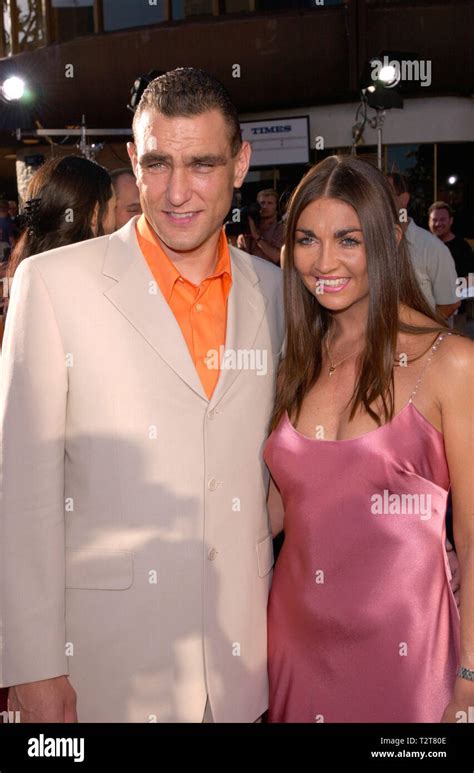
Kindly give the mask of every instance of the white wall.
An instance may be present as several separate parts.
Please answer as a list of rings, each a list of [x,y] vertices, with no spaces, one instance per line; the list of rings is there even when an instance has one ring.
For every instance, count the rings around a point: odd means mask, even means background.
[[[383,132],[383,144],[391,144],[447,142],[457,141],[461,142],[474,141],[474,99],[455,97],[436,97],[432,98],[406,99],[402,110],[394,109],[387,111]],[[328,148],[347,146],[352,145],[352,127],[355,122],[357,103],[339,104],[273,111],[240,115],[241,120],[248,120],[309,115],[310,123],[311,147],[314,147],[316,136],[323,136],[324,146]],[[365,145],[375,145],[377,141],[377,133],[367,125],[364,131]],[[375,111],[369,107],[368,117],[375,115]]]

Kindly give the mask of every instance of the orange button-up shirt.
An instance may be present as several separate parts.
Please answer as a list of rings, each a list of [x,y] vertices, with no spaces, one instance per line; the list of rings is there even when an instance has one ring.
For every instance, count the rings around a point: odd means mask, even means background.
[[[218,245],[218,259],[213,273],[197,285],[181,275],[173,262],[163,250],[154,231],[142,213],[136,224],[136,229],[139,245],[156,282],[174,314],[182,332],[206,394],[210,399],[217,383],[220,372],[221,352],[220,347],[225,345],[227,313],[227,301],[232,283],[230,253],[223,228]]]

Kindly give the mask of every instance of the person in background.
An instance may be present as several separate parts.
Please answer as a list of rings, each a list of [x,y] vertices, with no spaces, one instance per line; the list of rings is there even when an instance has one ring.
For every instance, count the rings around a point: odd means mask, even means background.
[[[18,204],[16,200],[8,200],[8,207],[9,215],[13,224],[14,229],[13,234],[14,242],[16,241],[19,235],[21,219],[18,212]]]
[[[429,207],[429,228],[432,234],[440,239],[450,251],[454,260],[458,277],[463,277],[468,278],[469,273],[474,271],[474,257],[473,252],[468,242],[464,239],[454,234],[452,230],[453,220],[453,211],[448,203],[441,201],[436,201]]]
[[[469,273],[474,272],[474,255],[468,242],[461,237],[455,235],[452,230],[453,220],[453,211],[447,202],[435,201],[429,209],[429,226],[431,233],[440,239],[448,248],[454,260],[458,277],[469,280]],[[472,309],[473,299],[468,299],[467,301],[463,301],[455,317],[454,322],[456,329],[463,333],[467,332],[466,326],[469,304]]]
[[[388,175],[389,182],[395,194],[400,216],[400,226],[406,238],[409,255],[421,289],[425,297],[432,309],[437,311],[447,320],[460,307],[460,301],[456,294],[456,283],[457,277],[456,268],[452,257],[448,249],[428,231],[416,225],[412,218],[407,216],[410,195],[406,178],[402,174],[394,172]]]
[[[115,195],[109,174],[106,169],[96,163],[79,156],[69,156],[59,159],[50,159],[41,166],[30,181],[27,191],[25,205],[25,214],[22,233],[12,253],[9,268],[9,273],[12,278],[17,267],[24,258],[55,248],[111,233],[115,230]]]
[[[249,216],[250,235],[240,235],[237,242],[238,247],[252,254],[280,265],[280,251],[284,241],[284,226],[278,219],[278,192],[273,189],[266,189],[259,192],[257,196],[257,202],[260,207],[260,216],[258,225]]]
[[[6,200],[0,200],[0,249],[1,253],[0,257],[3,257],[3,250],[11,246],[14,240],[14,224],[9,213],[9,202]]]
[[[127,167],[113,170],[110,174],[116,197],[115,216],[115,226],[117,230],[127,223],[130,219],[136,215],[140,215],[142,211],[135,176],[132,169]]]
[[[8,285],[10,284],[19,265],[25,258],[53,249],[111,233],[115,230],[115,196],[110,177],[106,169],[94,162],[78,156],[68,156],[48,160],[42,165],[31,179],[27,190],[24,215],[20,216],[23,222],[22,232],[12,251],[7,268]],[[4,302],[4,316],[7,310],[8,296]]]

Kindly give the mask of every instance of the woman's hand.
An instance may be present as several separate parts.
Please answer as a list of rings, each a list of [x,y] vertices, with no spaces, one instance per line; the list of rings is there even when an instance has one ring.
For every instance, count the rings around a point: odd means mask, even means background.
[[[451,699],[443,714],[441,721],[443,723],[451,723],[468,722],[469,718],[469,708],[471,708],[471,715],[474,711],[474,682],[463,678],[457,677]]]
[[[460,575],[459,562],[453,546],[447,538],[445,542],[447,555],[452,577],[451,578],[451,589],[455,599],[458,609],[460,606]]]

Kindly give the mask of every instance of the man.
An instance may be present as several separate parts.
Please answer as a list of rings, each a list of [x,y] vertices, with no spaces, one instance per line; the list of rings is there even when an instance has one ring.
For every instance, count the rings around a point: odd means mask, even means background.
[[[411,260],[421,289],[430,306],[448,320],[461,304],[456,295],[456,283],[457,277],[455,265],[450,253],[430,232],[418,226],[407,214],[410,197],[407,182],[403,175],[394,172],[387,176],[394,192],[400,214],[400,225],[405,235]]]
[[[8,209],[10,217],[14,222],[18,215],[18,205],[16,200],[9,200],[8,203]]]
[[[254,722],[267,709],[266,608],[273,563],[272,541],[265,502],[269,479],[260,455],[273,403],[275,373],[284,339],[281,271],[226,244],[222,224],[231,204],[233,188],[242,186],[250,161],[250,145],[242,142],[237,112],[221,83],[195,68],[179,68],[155,79],[146,89],[134,118],[134,142],[128,145],[144,214],[111,235],[25,259],[15,274],[4,343],[1,402],[3,469],[0,558],[1,607],[0,686],[10,686],[10,710],[20,710],[22,721],[145,722]]]
[[[448,203],[441,201],[437,201],[432,204],[429,209],[429,228],[432,234],[440,239],[448,248],[454,260],[458,277],[463,277],[468,278],[469,273],[474,271],[474,258],[473,253],[469,244],[466,240],[454,234],[452,230],[453,220],[453,212]]]
[[[0,200],[0,261],[3,260],[3,254],[5,249],[7,249],[13,245],[15,227],[9,213],[9,202],[6,200]]]
[[[260,217],[258,227],[253,219],[249,216],[250,236],[241,235],[238,239],[238,246],[253,254],[280,265],[280,252],[284,242],[284,231],[283,224],[277,219],[278,199],[278,192],[273,189],[266,189],[259,192],[257,196],[257,202],[260,207]]]
[[[121,168],[112,171],[110,174],[116,197],[115,216],[116,230],[118,230],[130,220],[133,216],[141,214],[141,207],[139,193],[134,173],[131,168]]]

